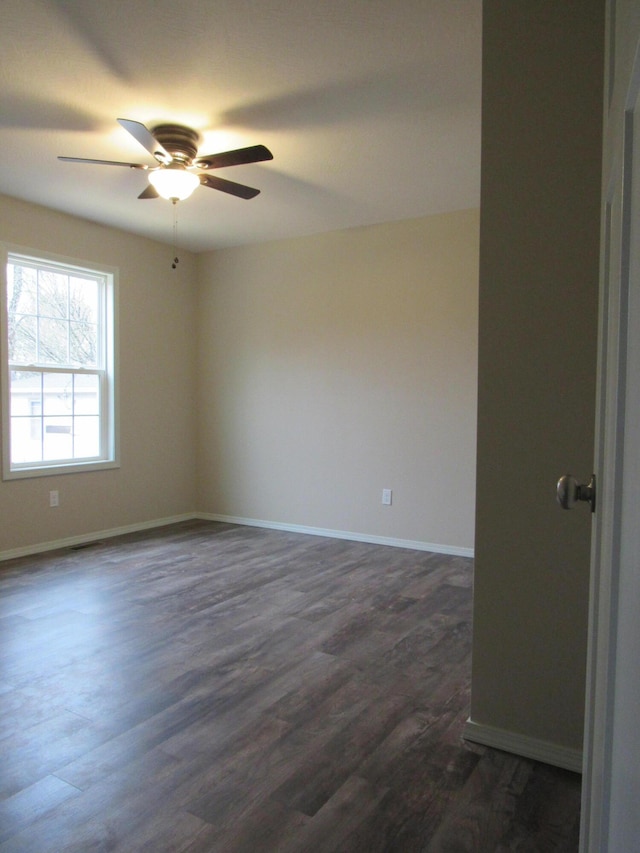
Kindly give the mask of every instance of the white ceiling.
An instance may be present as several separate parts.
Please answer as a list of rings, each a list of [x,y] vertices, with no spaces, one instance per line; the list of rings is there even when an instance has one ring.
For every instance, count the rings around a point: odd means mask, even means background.
[[[202,186],[178,208],[179,245],[198,251],[439,213],[479,205],[480,171],[481,0],[170,0],[3,0],[0,33],[0,192],[166,242],[173,241],[173,216],[169,201],[136,199],[147,183],[144,171],[59,162],[56,155],[154,163],[148,154],[115,120],[120,117],[137,120],[151,128],[160,123],[184,123],[202,133],[200,152],[206,154],[261,143],[273,151],[274,161],[218,170],[214,174],[259,188],[262,194],[248,202]]]

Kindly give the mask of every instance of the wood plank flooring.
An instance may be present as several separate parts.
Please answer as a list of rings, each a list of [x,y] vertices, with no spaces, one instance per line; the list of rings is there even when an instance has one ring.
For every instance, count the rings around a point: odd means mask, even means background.
[[[77,853],[111,851],[167,853],[331,853],[541,851],[577,851],[580,776],[464,742],[460,735],[469,710],[471,630],[471,560],[423,552],[201,521],[195,521],[99,543],[0,563],[0,853]]]

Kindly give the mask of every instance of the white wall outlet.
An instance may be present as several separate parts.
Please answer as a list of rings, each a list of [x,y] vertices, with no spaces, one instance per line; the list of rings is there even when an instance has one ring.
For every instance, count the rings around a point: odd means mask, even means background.
[[[386,488],[382,490],[382,505],[392,505],[392,490]]]
[[[49,493],[49,503],[50,507],[59,507],[59,494],[58,490],[51,490]]]

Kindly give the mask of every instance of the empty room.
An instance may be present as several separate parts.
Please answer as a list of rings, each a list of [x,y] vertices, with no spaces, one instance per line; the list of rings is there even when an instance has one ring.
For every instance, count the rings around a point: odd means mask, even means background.
[[[594,465],[606,4],[509,3],[504,0],[348,0],[344,3],[187,1],[101,4],[79,0],[7,0],[0,37],[0,246],[2,250],[0,558],[0,851],[109,851],[546,851],[586,851],[582,778],[587,685],[592,517],[585,500],[565,514],[555,498],[558,476],[569,472],[586,484]]]

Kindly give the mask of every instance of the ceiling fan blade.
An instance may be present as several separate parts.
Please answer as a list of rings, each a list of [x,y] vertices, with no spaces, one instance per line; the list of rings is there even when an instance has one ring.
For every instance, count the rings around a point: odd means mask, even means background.
[[[135,169],[148,170],[149,166],[142,164],[126,162],[115,161],[96,159],[79,158],[73,157],[58,156],[58,160],[68,162],[105,165],[120,166]]]
[[[146,199],[159,198],[159,194],[155,188],[150,184],[136,197],[139,199]]]
[[[243,199],[251,199],[260,193],[260,190],[214,176],[206,175],[200,175],[199,178],[202,185],[210,188],[219,190]]]
[[[213,169],[237,165],[254,163],[273,159],[273,156],[269,149],[262,145],[257,145],[239,149],[200,157],[194,162],[194,166],[204,169]]]
[[[117,118],[118,123],[132,135],[157,161],[166,165],[172,162],[173,158],[146,127],[142,123],[132,120]]]

